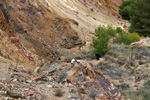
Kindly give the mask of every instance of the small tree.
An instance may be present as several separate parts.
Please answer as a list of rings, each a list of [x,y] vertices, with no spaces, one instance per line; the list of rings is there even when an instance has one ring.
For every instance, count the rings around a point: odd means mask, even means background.
[[[95,36],[96,36],[93,40],[94,51],[93,49],[92,53],[95,54],[101,54],[99,55],[104,56],[108,51],[109,53],[109,51],[111,48],[112,47],[108,46],[109,39],[109,35],[107,33],[105,28],[100,27],[96,29],[95,32]]]

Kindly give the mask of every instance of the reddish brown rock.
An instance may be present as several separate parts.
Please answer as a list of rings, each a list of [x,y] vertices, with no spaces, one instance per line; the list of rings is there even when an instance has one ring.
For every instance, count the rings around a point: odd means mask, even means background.
[[[77,60],[77,63],[75,63],[75,67],[71,70],[67,79],[71,80],[72,84],[78,83],[79,87],[78,91],[81,93],[85,93],[85,91],[86,89],[88,93],[91,89],[96,89],[98,94],[104,94],[104,96],[100,98],[102,98],[104,100],[116,100],[114,99],[122,100],[124,99],[120,93],[117,87],[112,84],[109,80],[105,78],[103,74],[99,71],[94,70],[88,62],[81,60]],[[84,77],[83,78],[83,79],[85,84],[80,84],[81,78],[79,81],[79,78],[80,76],[85,76],[85,80]],[[78,77],[78,80],[74,80],[75,78],[77,79]],[[81,87],[83,88],[80,88]]]
[[[41,77],[34,77],[33,80],[37,81],[41,80]]]
[[[19,38],[17,37],[10,37],[10,41],[13,43],[19,43]]]
[[[81,44],[80,40],[77,34],[71,27],[69,23],[69,22],[78,24],[75,21],[67,18],[63,18],[54,13],[46,8],[44,4],[46,4],[47,3],[43,0],[43,4],[36,0],[31,0],[27,1],[27,0],[23,3],[22,0],[0,0],[0,29],[1,29],[6,32],[9,37],[11,37],[10,40],[13,44],[14,43],[21,41],[21,44],[17,44],[17,46],[21,47],[22,45],[26,48],[24,49],[31,48],[35,50],[34,51],[30,51],[38,55],[38,58],[47,60],[52,61],[58,56],[58,52],[60,51],[57,49],[61,47],[66,48],[71,48],[78,45],[82,45]],[[35,58],[29,57],[32,61]],[[18,35],[19,39],[17,37]],[[26,56],[26,55],[27,54],[23,55]],[[26,59],[25,62],[27,62]]]
[[[78,92],[81,93],[85,93],[84,89],[80,89],[82,88],[78,89]]]

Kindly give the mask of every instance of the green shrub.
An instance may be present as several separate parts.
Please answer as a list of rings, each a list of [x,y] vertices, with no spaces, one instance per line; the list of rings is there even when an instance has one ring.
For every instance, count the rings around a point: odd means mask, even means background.
[[[150,80],[148,80],[144,82],[144,87],[150,87]]]
[[[108,46],[109,39],[109,35],[106,33],[106,29],[101,27],[100,27],[96,29],[95,32],[95,36],[97,36],[93,39],[93,43],[94,49],[92,50],[92,54],[101,54],[99,55],[103,56],[107,53],[108,53],[111,48],[112,47]]]
[[[102,33],[106,33],[106,28],[102,27],[97,27],[99,28],[95,29],[95,35],[97,38],[100,32]]]
[[[124,90],[130,88],[129,84],[124,83],[116,86],[119,87],[117,88]]]
[[[112,36],[115,36],[117,34],[115,28],[114,30],[112,26],[108,26],[106,30],[106,33]]]
[[[93,90],[90,90],[89,95],[91,98],[95,99],[95,98],[97,95],[97,91],[95,89],[91,89]]]
[[[116,30],[117,33],[120,33],[124,31],[124,30],[121,29],[121,27],[117,27]]]
[[[132,38],[132,42],[135,42],[140,40],[140,37],[138,33],[132,33],[131,36]]]
[[[64,93],[64,92],[59,89],[57,91],[56,89],[55,96],[62,97]]]
[[[120,32],[116,38],[117,43],[123,43],[127,45],[131,44],[132,42],[132,38],[130,34],[129,33],[121,32]]]
[[[150,93],[145,93],[141,96],[143,96],[144,100],[150,100]]]

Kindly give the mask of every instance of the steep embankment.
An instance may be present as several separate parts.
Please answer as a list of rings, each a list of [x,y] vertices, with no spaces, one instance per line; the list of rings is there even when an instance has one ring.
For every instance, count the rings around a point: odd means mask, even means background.
[[[118,13],[119,8],[118,8],[122,1],[120,0],[113,0],[115,1],[107,0],[45,0],[47,3],[47,7],[52,11],[57,13],[57,14],[66,18],[70,18],[78,22],[78,25],[76,25],[72,24],[73,29],[77,31],[78,33],[78,34],[82,40],[82,41],[86,42],[87,41],[91,41],[91,37],[93,36],[92,32],[94,32],[95,28],[99,27],[97,26],[102,26],[106,27],[108,25],[113,25],[114,27],[118,26],[122,27],[126,25],[127,23],[124,21],[118,18],[119,14]],[[39,1],[43,2],[40,0],[39,0]]]
[[[68,19],[63,18],[57,15],[50,10],[43,6],[43,5],[45,1],[42,1],[43,4],[42,4],[36,0],[28,0],[30,1],[24,0],[14,0],[16,1],[10,0],[0,0],[1,4],[0,14],[4,16],[2,17],[1,18],[0,25],[2,30],[9,30],[8,33],[15,33],[13,34],[19,36],[20,40],[24,45],[29,50],[36,54],[41,58],[51,60],[56,56],[58,51],[60,47],[70,48],[75,46],[81,43],[76,32],[72,29],[68,21],[75,23],[77,23],[75,21]],[[4,19],[6,19],[5,23]]]
[[[94,1],[88,0],[53,0],[34,0],[30,1],[24,0],[18,0],[14,1],[10,0],[0,0],[1,4],[0,14],[1,14],[0,28],[4,31],[8,30],[7,31],[8,34],[9,32],[9,37],[12,36],[18,36],[20,40],[21,43],[29,50],[35,54],[39,55],[40,58],[45,59],[51,60],[56,56],[58,51],[60,50],[58,49],[63,47],[67,48],[70,48],[80,44],[79,36],[82,41],[82,43],[89,41],[92,39],[94,30],[99,26],[103,26],[105,27],[108,25],[118,26],[122,27],[127,23],[122,20],[118,18],[118,7],[121,3],[121,1],[119,0],[112,1],[108,0],[98,1],[100,0],[92,0]]]
[[[13,30],[10,25],[7,16],[6,18],[7,14],[3,8],[2,2],[0,0],[0,56],[2,56],[6,58],[16,62],[18,63],[22,63],[32,65],[36,65],[40,64],[40,62],[37,57],[27,50],[24,46],[20,41],[18,37],[15,35]],[[1,57],[0,59],[1,61]],[[3,30],[5,31],[2,31]]]
[[[92,10],[97,12],[105,14],[107,16],[115,16],[119,17],[119,6],[121,5],[122,1],[123,0],[80,0],[82,3]]]

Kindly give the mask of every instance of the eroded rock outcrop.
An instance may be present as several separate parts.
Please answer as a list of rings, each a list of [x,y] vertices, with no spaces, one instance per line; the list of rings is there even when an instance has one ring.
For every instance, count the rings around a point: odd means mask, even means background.
[[[28,51],[24,45],[20,43],[19,39],[16,37],[9,37],[7,33],[6,33],[1,30],[0,31],[0,56],[2,56],[6,58],[16,62],[17,63],[23,63],[27,65],[37,65],[41,64],[41,63],[37,56],[32,54],[29,50]]]
[[[144,38],[141,38],[141,40],[133,43],[130,45],[136,46],[149,47],[150,47],[150,38],[148,37]]]
[[[79,0],[83,3],[93,11],[99,12],[104,14],[116,16],[119,16],[119,6],[121,5],[122,1],[123,0]]]
[[[96,28],[100,26],[105,27],[107,27],[107,25],[111,25],[114,27],[120,27],[124,29],[129,26],[128,22],[123,20],[119,17],[119,6],[121,5],[122,1],[123,0],[45,0],[46,2],[45,6],[50,10],[53,12],[57,13],[58,15],[63,17],[68,18],[75,20],[79,24],[71,24],[72,27],[78,34],[83,43],[87,42],[88,41],[92,41],[94,34],[93,34]],[[41,0],[39,1],[43,2]],[[125,26],[127,27],[124,27]]]
[[[99,100],[124,100],[121,94],[117,88],[116,86],[115,86],[111,83],[110,82],[100,71],[94,70],[88,62],[82,60],[78,60],[76,64],[75,62],[74,68],[69,72],[67,80],[73,84],[76,85],[79,91],[79,92],[88,94],[88,93],[94,89],[97,91],[97,97],[94,99]],[[85,100],[89,98],[85,96]],[[83,88],[84,86],[84,90]]]
[[[10,33],[16,33],[13,35],[17,35],[20,39],[20,41],[26,47],[41,58],[45,58],[49,60],[53,60],[56,55],[57,55],[59,50],[58,48],[61,47],[67,48],[71,48],[77,45],[81,44],[81,43],[77,34],[71,27],[69,23],[70,19],[66,19],[59,16],[52,12],[48,9],[42,4],[39,1],[35,0],[14,0],[16,1],[10,0],[0,0],[1,9],[0,10],[0,14],[2,15],[0,23],[1,29],[5,31],[5,30],[9,30]],[[44,0],[43,3],[45,2]]]

